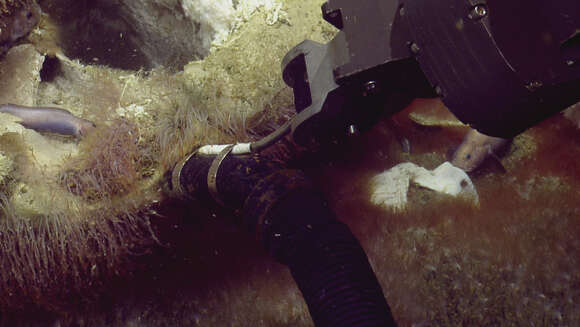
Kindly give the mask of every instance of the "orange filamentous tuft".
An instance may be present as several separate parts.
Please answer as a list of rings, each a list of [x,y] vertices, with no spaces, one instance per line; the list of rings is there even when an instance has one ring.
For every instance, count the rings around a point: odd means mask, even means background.
[[[81,155],[67,162],[65,168],[61,174],[60,181],[70,192],[91,200],[103,199],[115,195],[121,195],[129,193],[147,168],[146,166],[152,163],[149,156],[142,152],[139,146],[140,135],[137,126],[131,122],[123,119],[119,119],[112,122],[110,126],[104,126],[99,128],[86,139],[81,146]]]

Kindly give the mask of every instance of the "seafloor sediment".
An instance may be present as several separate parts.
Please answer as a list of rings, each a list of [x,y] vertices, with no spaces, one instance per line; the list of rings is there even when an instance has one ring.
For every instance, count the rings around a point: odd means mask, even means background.
[[[30,46],[18,48],[10,69],[22,72],[20,85],[0,76],[15,92],[0,92],[4,99],[64,107],[103,126],[93,137],[78,141],[49,136],[20,136],[21,129],[2,130],[2,194],[0,287],[5,295],[0,301],[0,324],[10,326],[312,326],[308,310],[287,269],[273,261],[252,238],[227,218],[177,200],[158,207],[160,196],[157,182],[162,172],[200,143],[251,139],[280,123],[291,104],[290,91],[282,82],[278,64],[286,51],[305,38],[327,41],[335,31],[320,19],[320,1],[283,1],[284,18],[271,24],[269,12],[259,11],[203,60],[190,63],[178,74],[163,69],[135,72],[91,64],[85,65],[58,53],[49,17],[45,17]],[[347,223],[363,245],[399,326],[516,325],[553,326],[580,326],[580,240],[580,168],[580,129],[559,114],[519,135],[501,161],[504,170],[490,162],[471,176],[479,195],[480,207],[415,187],[410,189],[408,209],[395,213],[370,204],[368,182],[376,174],[406,160],[431,169],[445,161],[449,148],[457,146],[466,130],[462,127],[427,127],[414,124],[407,115],[426,106],[441,106],[438,101],[417,101],[402,112],[377,124],[372,130],[340,147],[302,153],[292,158],[292,165],[304,169],[326,194],[339,219]],[[64,144],[73,149],[65,161],[34,156],[32,139],[40,138],[53,146]],[[401,137],[409,140],[411,153],[402,152]],[[38,68],[27,66],[25,58],[32,58]],[[112,163],[123,163],[121,171]]]

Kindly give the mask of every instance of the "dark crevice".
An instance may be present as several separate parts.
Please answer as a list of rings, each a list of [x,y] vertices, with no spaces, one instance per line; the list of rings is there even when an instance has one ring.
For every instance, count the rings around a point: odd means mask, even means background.
[[[59,59],[55,57],[49,56],[47,56],[40,71],[40,75],[41,81],[45,82],[49,82],[54,80],[54,79],[61,71],[61,64]]]

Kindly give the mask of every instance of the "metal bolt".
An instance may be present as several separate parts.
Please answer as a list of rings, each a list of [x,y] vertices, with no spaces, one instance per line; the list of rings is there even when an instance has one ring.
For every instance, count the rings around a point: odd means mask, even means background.
[[[443,93],[443,92],[440,86],[435,86],[434,90],[437,95],[441,96]]]
[[[416,43],[412,42],[410,45],[410,49],[413,54],[418,54],[420,52],[420,48]]]
[[[399,10],[399,14],[400,16],[404,16],[405,14],[405,9],[403,5],[401,5],[401,8]]]
[[[359,134],[359,130],[357,126],[353,124],[352,124],[348,126],[348,130],[347,131],[348,135],[353,136],[355,136]]]
[[[365,96],[374,94],[377,88],[377,85],[375,81],[369,81],[365,83],[364,87],[365,91],[363,95]]]
[[[575,61],[570,59],[566,61],[566,64],[569,66],[573,66],[575,63]]]
[[[479,4],[472,7],[472,8],[468,16],[469,18],[473,20],[477,20],[482,18],[486,16],[488,13],[486,6],[483,4]]]

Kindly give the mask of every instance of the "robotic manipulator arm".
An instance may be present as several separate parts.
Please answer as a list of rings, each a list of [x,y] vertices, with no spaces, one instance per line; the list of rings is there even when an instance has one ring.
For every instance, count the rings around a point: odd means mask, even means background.
[[[576,0],[547,1],[541,0],[476,0],[329,0],[322,7],[323,17],[341,31],[327,45],[305,40],[289,52],[283,60],[283,79],[294,91],[296,116],[272,134],[257,142],[231,145],[207,145],[188,156],[167,175],[166,191],[178,197],[195,198],[204,203],[214,201],[241,213],[243,223],[278,261],[288,266],[307,303],[315,326],[395,326],[394,321],[380,285],[361,246],[345,224],[339,221],[325,203],[323,197],[301,172],[283,169],[256,156],[235,156],[262,150],[290,131],[298,144],[321,143],[357,129],[367,129],[383,115],[401,111],[413,98],[439,96],[459,119],[486,134],[507,138],[515,135],[536,123],[578,101],[580,96],[580,2]]]
[[[284,81],[293,89],[297,114],[288,126],[295,141],[301,144],[325,142],[329,138],[369,128],[381,115],[399,112],[415,98],[440,97],[457,118],[485,134],[506,138],[512,137],[553,114],[579,101],[580,97],[580,3],[576,0],[547,1],[461,0],[432,1],[412,0],[330,0],[322,5],[323,18],[340,30],[331,42],[322,44],[307,40],[299,44],[284,56],[282,67]]]

